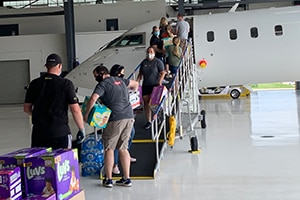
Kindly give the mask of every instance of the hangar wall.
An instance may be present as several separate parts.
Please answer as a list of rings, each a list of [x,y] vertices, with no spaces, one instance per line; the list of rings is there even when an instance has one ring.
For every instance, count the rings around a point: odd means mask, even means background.
[[[45,72],[47,70],[44,66],[47,55],[54,52],[59,54],[63,59],[63,70],[67,72],[66,57],[66,49],[65,34],[42,34],[40,35],[32,35],[8,37],[0,37],[0,86],[2,92],[0,94],[0,104],[8,104],[23,103],[25,92],[24,87],[28,85],[29,81],[39,76],[41,72]],[[75,37],[78,60],[80,62],[84,61],[102,46],[112,39],[120,35],[125,31],[114,31],[112,32],[100,32],[78,33]]]
[[[157,1],[135,2],[121,2],[110,4],[76,5],[74,7],[74,14],[75,32],[83,32],[106,31],[106,24],[108,19],[117,19],[119,30],[127,30],[132,28],[137,25],[154,20],[166,15],[166,6],[164,0],[159,0]],[[41,8],[19,9],[0,8],[0,25],[7,24],[19,24],[19,35],[43,34],[60,33],[65,33],[63,8],[59,7],[49,8]],[[60,15],[55,15],[60,13]],[[150,27],[149,31],[151,31]]]
[[[47,55],[53,52],[55,52],[62,56],[64,63],[64,70],[68,70],[65,62],[66,60],[66,49],[65,34],[42,34],[40,35],[14,36],[15,37],[0,37],[0,61],[24,60],[28,59],[30,66],[30,80],[40,75],[40,72],[44,72],[45,70],[44,66]],[[76,34],[75,38],[77,55],[78,55],[78,61],[81,62],[86,59],[107,42],[123,33],[125,31],[114,31],[112,32],[98,32],[82,33]],[[1,64],[0,69],[1,71]]]

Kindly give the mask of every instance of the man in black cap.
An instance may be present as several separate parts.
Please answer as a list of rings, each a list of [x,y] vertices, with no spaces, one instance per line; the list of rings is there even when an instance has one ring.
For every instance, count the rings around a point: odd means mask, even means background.
[[[31,147],[52,147],[53,149],[64,148],[71,148],[72,142],[72,137],[68,122],[68,109],[70,108],[73,118],[79,130],[77,135],[80,143],[84,140],[85,136],[84,125],[81,109],[78,103],[78,99],[76,95],[74,86],[72,82],[59,76],[62,71],[62,60],[60,56],[56,54],[50,54],[47,58],[45,66],[47,69],[47,73],[38,78],[34,79],[30,84],[26,94],[24,106],[24,112],[31,116],[32,116],[32,122],[33,126],[32,128]]]

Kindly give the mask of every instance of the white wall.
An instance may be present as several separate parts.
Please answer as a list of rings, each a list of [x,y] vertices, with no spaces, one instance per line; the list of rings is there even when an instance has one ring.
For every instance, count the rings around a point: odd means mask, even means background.
[[[262,3],[254,4],[250,4],[249,7],[250,11],[252,9],[260,9],[264,8],[277,7],[292,6],[293,5],[293,1],[289,1],[285,2],[278,2]]]
[[[39,76],[41,72],[45,72],[46,70],[44,66],[46,58],[48,55],[54,52],[60,55],[63,59],[63,70],[67,71],[66,56],[66,49],[65,34],[43,34],[41,35],[13,36],[9,37],[0,37],[0,61],[4,61],[29,60],[30,66],[30,80],[31,80]],[[80,63],[86,59],[102,46],[111,40],[123,33],[125,31],[115,31],[113,32],[102,32],[84,33],[76,34],[76,48],[78,60]]]
[[[114,4],[100,4],[84,6],[79,6],[74,8],[75,15],[76,29],[77,32],[92,31],[106,31],[106,19],[118,18],[119,24],[119,30],[127,30],[132,28],[137,25],[154,20],[160,19],[161,17],[166,15],[165,0],[160,0],[158,1],[132,2],[121,2]],[[92,16],[86,14],[88,13],[93,13]]]
[[[106,19],[113,19],[117,18],[119,23],[119,30],[127,30],[132,28],[137,25],[150,21],[158,19],[166,15],[166,6],[164,0],[160,0],[156,1],[132,2],[120,2],[112,4],[74,5],[74,12],[75,32],[83,32],[106,31]],[[45,16],[34,17],[2,18],[4,16],[28,13],[41,13],[63,11],[63,8],[58,7],[50,8],[41,8],[19,9],[12,9],[0,8],[0,24],[19,24],[19,35],[42,34],[61,33],[65,33],[64,15]]]
[[[3,37],[0,38],[0,60],[29,60],[30,64],[30,78],[38,77],[40,72],[45,71],[44,66],[47,55],[53,52],[57,53],[63,57],[66,57],[66,54],[64,34],[58,34],[54,35],[39,35],[25,36]]]

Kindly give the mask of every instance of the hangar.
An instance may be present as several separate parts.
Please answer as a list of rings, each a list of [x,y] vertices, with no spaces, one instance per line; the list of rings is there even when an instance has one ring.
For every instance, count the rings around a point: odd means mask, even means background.
[[[299,197],[299,192],[297,188],[300,179],[298,171],[300,162],[298,154],[299,148],[298,92],[293,90],[282,90],[278,91],[259,91],[249,98],[232,100],[217,99],[200,101],[200,105],[207,113],[208,128],[200,129],[198,134],[201,153],[194,155],[187,152],[190,148],[188,137],[178,140],[172,149],[167,149],[164,155],[158,175],[153,180],[133,180],[133,187],[129,189],[115,186],[111,189],[101,187],[98,177],[81,177],[81,186],[85,191],[86,199],[97,199],[101,198],[118,199],[139,199],[143,198],[174,199],[184,198],[197,199],[201,198],[206,199],[295,199]],[[19,40],[14,50],[8,51],[1,50],[1,79],[2,91],[8,91],[5,95],[1,94],[1,101],[4,101],[0,107],[1,119],[0,152],[5,153],[23,147],[29,146],[31,129],[30,120],[23,112],[21,102],[15,102],[11,100],[22,98],[22,94],[9,95],[9,91],[14,93],[17,89],[11,88],[11,85],[20,85],[38,75],[43,69],[44,58],[50,51],[56,51],[56,45],[65,41],[64,36],[46,35],[48,39],[53,38],[53,46],[51,50],[46,50],[41,47],[29,51],[24,54],[25,50],[17,51],[28,38],[30,42],[25,48],[36,42],[29,35]],[[30,66],[28,58],[35,58],[38,53],[41,61],[33,63],[40,67],[33,72],[26,66]],[[17,39],[12,36],[6,36],[2,44],[8,49],[10,43],[5,43],[6,39],[11,42]],[[22,77],[25,73],[27,78],[24,82],[18,83],[14,76]],[[42,44],[44,34],[37,36]],[[270,3],[266,1],[267,5],[280,3],[278,1]],[[58,51],[66,56],[65,49]],[[15,62],[16,57],[24,59],[19,59]],[[15,80],[8,84],[9,80]]]

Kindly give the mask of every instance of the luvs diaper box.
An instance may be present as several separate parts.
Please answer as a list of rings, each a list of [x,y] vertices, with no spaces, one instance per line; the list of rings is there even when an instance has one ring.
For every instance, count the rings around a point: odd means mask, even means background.
[[[155,112],[161,102],[164,96],[165,97],[168,93],[168,92],[167,88],[163,85],[159,86],[157,86],[153,88],[150,98],[150,100],[149,105],[152,111]]]
[[[21,175],[20,168],[18,167],[16,167],[12,169],[1,169],[0,172],[0,200],[11,200],[9,199],[16,200],[20,200],[22,199],[21,180]]]
[[[77,149],[59,149],[39,156],[26,159],[24,165],[26,173],[25,172],[26,185],[29,189],[28,191],[29,195],[33,195],[56,194],[56,200],[65,200],[69,199],[80,191],[79,178],[79,169],[78,156]]]
[[[35,195],[31,195],[23,199],[24,200],[56,200],[56,195],[55,193],[53,194],[45,194]]]
[[[25,186],[24,171],[23,165],[24,163],[25,158],[28,158],[40,155],[44,153],[48,152],[52,150],[51,148],[37,147],[35,148],[23,148],[0,156],[0,169],[12,169],[18,166],[20,167],[21,174],[22,188],[23,197],[26,197],[28,192],[28,188]]]

